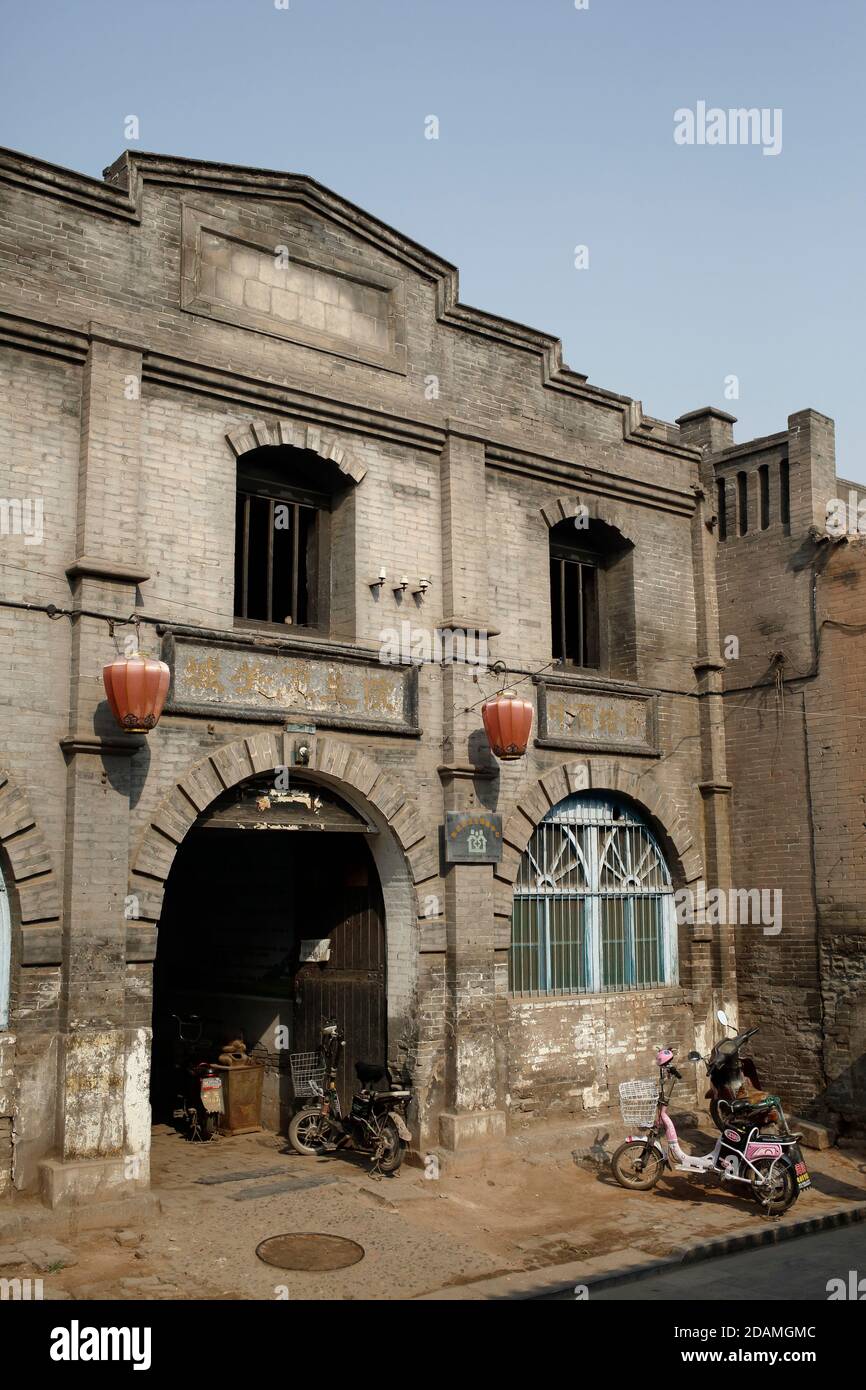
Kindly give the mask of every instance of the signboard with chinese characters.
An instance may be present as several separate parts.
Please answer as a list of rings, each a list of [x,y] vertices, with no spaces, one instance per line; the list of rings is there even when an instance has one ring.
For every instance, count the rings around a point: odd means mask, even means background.
[[[645,690],[626,690],[621,687],[592,681],[546,679],[538,681],[539,735],[536,743],[542,746],[578,748],[590,750],[624,752],[653,756],[658,754],[657,723],[657,695]]]
[[[502,856],[502,818],[500,814],[484,811],[471,812],[446,812],[444,835],[446,863],[498,863]]]
[[[163,656],[173,672],[167,707],[171,713],[216,714],[271,723],[300,716],[320,726],[417,734],[417,667],[379,662],[376,656],[334,643],[314,643],[296,639],[261,641],[239,636],[231,638],[216,633],[201,637],[175,630],[164,637]]]

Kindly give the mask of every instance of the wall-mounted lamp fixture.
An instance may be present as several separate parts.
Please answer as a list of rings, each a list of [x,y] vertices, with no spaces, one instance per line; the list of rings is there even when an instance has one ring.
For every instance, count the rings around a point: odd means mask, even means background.
[[[405,574],[395,586],[394,585],[393,591],[395,595],[402,595],[406,590],[408,586],[408,580]]]
[[[418,588],[413,590],[413,596],[423,599],[427,592],[431,584],[430,578],[425,577],[421,577],[418,582]]]
[[[369,587],[378,595],[387,577],[386,568],[382,567],[377,578],[369,582]]]

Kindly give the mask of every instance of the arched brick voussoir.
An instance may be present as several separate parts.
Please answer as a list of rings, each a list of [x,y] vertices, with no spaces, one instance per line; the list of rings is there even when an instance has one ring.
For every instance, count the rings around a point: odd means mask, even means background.
[[[7,771],[0,769],[0,839],[7,859],[12,880],[16,888],[21,925],[59,920],[61,916],[61,900],[59,886],[50,850],[27,797]]]
[[[228,433],[226,437],[237,459],[250,451],[259,447],[284,445],[313,452],[325,459],[332,460],[347,479],[358,485],[366,475],[366,469],[351,452],[344,447],[331,435],[322,433],[317,427],[284,418],[277,420],[257,419],[244,426],[239,426]]]
[[[223,746],[208,756],[226,790],[254,775],[254,771],[246,741],[242,739]]]
[[[135,873],[154,879],[164,883],[168,877],[178,845],[161,834],[155,827],[151,826],[146,832],[139,847],[135,863]]]
[[[541,507],[540,512],[549,529],[566,520],[574,520],[579,514],[579,508],[585,507],[590,519],[597,519],[618,531],[622,537],[632,545],[636,543],[633,526],[625,510],[619,507],[606,497],[590,493],[579,493],[575,492],[561,497]]]
[[[284,746],[282,734],[262,733],[247,738],[244,740],[251,765],[255,774],[263,773],[283,765],[284,755]]]
[[[679,876],[685,881],[692,881],[703,876],[703,862],[692,827],[683,819],[680,809],[668,794],[659,786],[654,774],[645,771],[635,772],[613,760],[588,757],[549,769],[539,778],[522,789],[515,806],[503,828],[503,858],[494,870],[495,879],[510,885],[515,882],[521,858],[537,825],[550,808],[576,791],[618,792],[628,796],[644,809],[660,827],[679,861]]]
[[[220,747],[189,769],[160,803],[142,837],[132,865],[129,891],[139,902],[139,916],[145,921],[157,921],[161,910],[163,888],[179,846],[200,815],[227,789],[264,771],[290,765],[294,740],[291,736],[270,732],[247,736]],[[403,854],[413,886],[427,883],[439,875],[438,841],[426,831],[422,821],[400,783],[360,749],[330,736],[313,737],[309,768],[345,792],[348,800],[366,802],[376,813],[375,820],[388,826]]]
[[[129,884],[130,910],[127,914],[127,919],[133,923],[137,921],[148,923],[157,923],[161,915],[165,889],[164,882],[145,878],[135,872],[131,877]]]
[[[37,876],[50,873],[52,869],[51,855],[40,831],[35,824],[21,834],[3,842],[5,851],[12,870],[15,882],[19,883]]]
[[[203,812],[225,789],[213,763],[208,758],[201,761],[188,771],[178,785],[181,791],[189,800],[199,813]]]

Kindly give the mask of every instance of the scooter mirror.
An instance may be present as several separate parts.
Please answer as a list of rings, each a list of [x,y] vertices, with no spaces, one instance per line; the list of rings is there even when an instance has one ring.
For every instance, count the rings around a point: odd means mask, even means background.
[[[689,1052],[688,1056],[688,1060],[695,1062],[703,1060],[701,1054],[697,1051],[694,1050]]]
[[[724,1027],[729,1027],[728,1020],[726,1013],[722,1010],[718,1010],[716,1016],[720,1024]]]

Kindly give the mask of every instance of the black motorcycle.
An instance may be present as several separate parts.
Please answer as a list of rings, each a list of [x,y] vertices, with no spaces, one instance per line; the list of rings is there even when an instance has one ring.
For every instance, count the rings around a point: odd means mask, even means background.
[[[185,1019],[177,1015],[170,1016],[177,1026],[174,1054],[175,1086],[176,1094],[171,1117],[180,1122],[187,1138],[194,1142],[210,1141],[218,1137],[220,1118],[224,1111],[223,1083],[220,1074],[203,1056],[212,1046],[210,1039],[203,1038],[203,1023],[197,1014]]]
[[[303,1156],[317,1156],[343,1148],[373,1156],[373,1170],[386,1174],[394,1174],[402,1163],[411,1135],[406,1122],[406,1112],[412,1097],[411,1081],[405,1069],[397,1080],[388,1066],[359,1061],[354,1068],[361,1088],[353,1097],[349,1114],[343,1115],[336,1084],[339,1059],[345,1039],[335,1020],[327,1020],[323,1027],[317,1067],[304,1067],[305,1054],[297,1054],[291,1058],[296,1087],[304,1085],[315,1098],[294,1115],[288,1128],[288,1139],[294,1151]]]
[[[706,1099],[710,1100],[710,1113],[716,1127],[721,1129],[733,1114],[751,1117],[752,1122],[760,1127],[774,1125],[785,1135],[791,1134],[780,1097],[763,1090],[753,1058],[741,1055],[743,1047],[760,1029],[754,1027],[731,1038],[725,1037],[716,1043],[705,1062],[709,1083]],[[725,1013],[719,1009],[716,1015],[722,1026],[733,1031]]]

